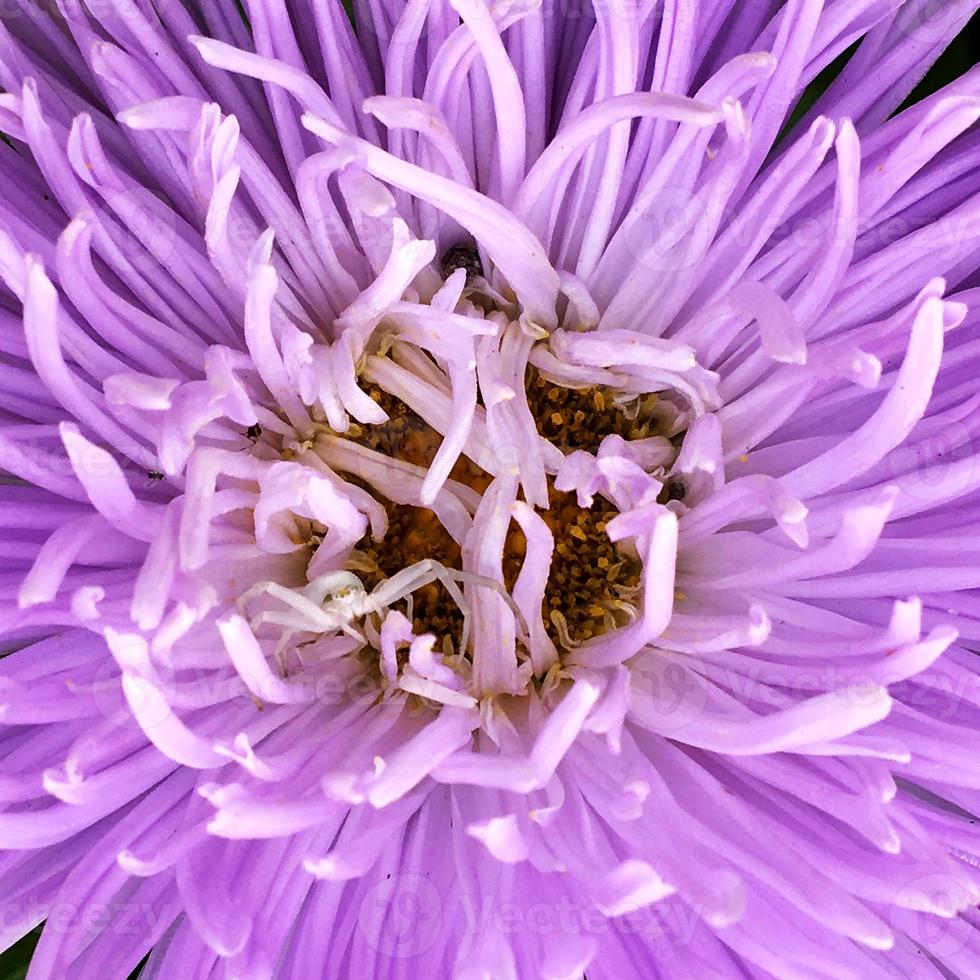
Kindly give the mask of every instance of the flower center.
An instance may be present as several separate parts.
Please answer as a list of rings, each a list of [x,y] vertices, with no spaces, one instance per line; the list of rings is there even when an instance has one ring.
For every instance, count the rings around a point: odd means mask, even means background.
[[[376,588],[382,581],[423,560],[433,559],[448,568],[461,569],[461,548],[430,509],[409,505],[389,503],[387,507],[388,529],[383,539],[377,543],[368,534],[360,541],[346,566],[357,575],[369,592]],[[442,583],[435,581],[421,586],[402,601],[410,616],[414,633],[429,632],[441,638],[444,652],[452,652],[462,632],[462,611]]]
[[[607,533],[606,524],[620,513],[617,506],[599,492],[590,506],[580,506],[576,494],[556,489],[554,476],[547,476],[549,507],[539,512],[554,537],[554,550],[542,604],[542,616],[547,632],[560,651],[628,623],[634,614],[642,568],[631,542],[613,543]],[[662,427],[656,413],[658,398],[654,395],[625,399],[599,385],[578,390],[553,383],[531,366],[525,378],[527,402],[539,434],[566,456],[578,450],[594,454],[607,436],[616,435],[629,442],[654,437]],[[463,572],[462,548],[431,509],[382,499],[389,525],[381,542],[367,534],[356,546],[346,567],[359,576],[369,592],[397,573],[427,559]],[[385,411],[389,419],[381,424],[352,426],[346,436],[357,444],[392,459],[428,468],[443,441],[441,435],[398,399],[375,385],[366,391]],[[432,632],[444,653],[456,652],[463,625],[463,612],[442,581],[427,582],[397,604],[410,618],[415,632]],[[526,555],[526,537],[516,522],[510,521],[503,553],[503,575],[505,590],[512,592]],[[482,495],[492,478],[468,458],[461,455],[449,478]],[[368,488],[378,498],[377,488]]]
[[[616,507],[599,495],[590,508],[579,507],[574,494],[560,492],[549,486],[550,509],[542,515],[555,537],[555,550],[545,592],[544,609],[545,627],[559,648],[566,648],[624,624],[632,617],[642,569],[638,557],[628,546],[613,544],[606,532],[606,524],[618,514]]]
[[[658,400],[656,394],[624,401],[618,398],[608,389],[598,386],[581,389],[561,386],[552,383],[533,367],[528,368],[526,382],[528,404],[540,435],[566,454],[578,450],[596,453],[604,438],[615,434],[628,441],[647,438],[656,434],[660,423],[655,413]]]

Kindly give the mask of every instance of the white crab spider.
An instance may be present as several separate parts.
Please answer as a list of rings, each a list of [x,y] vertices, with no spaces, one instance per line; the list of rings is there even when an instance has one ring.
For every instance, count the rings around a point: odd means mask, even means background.
[[[288,610],[264,610],[250,619],[253,631],[266,624],[283,626],[284,630],[276,647],[276,657],[280,654],[289,638],[296,632],[325,633],[339,629],[364,641],[363,636],[351,626],[352,622],[382,611],[405,597],[411,602],[411,593],[434,581],[441,581],[463,615],[463,628],[459,650],[465,651],[469,641],[470,608],[458,583],[462,582],[492,588],[500,592],[517,617],[526,634],[527,626],[514,601],[500,583],[478,574],[451,569],[434,559],[424,559],[382,581],[369,594],[358,576],[348,571],[333,571],[319,576],[299,590],[288,588],[272,581],[259,582],[243,593],[237,602],[243,610],[251,599],[266,594],[283,602]]]

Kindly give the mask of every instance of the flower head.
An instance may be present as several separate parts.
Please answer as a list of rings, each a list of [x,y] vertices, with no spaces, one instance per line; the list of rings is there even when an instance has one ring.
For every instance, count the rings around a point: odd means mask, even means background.
[[[4,542],[0,677],[0,939],[8,945],[46,918],[30,978],[125,976],[150,952],[143,977],[845,977],[970,976],[978,971],[977,680],[977,309],[980,76],[975,71],[898,113],[911,88],[978,4],[884,0],[766,3],[362,2],[251,0],[240,18],[234,4],[111,0],[46,8],[20,0],[0,20],[0,183],[0,520]],[[786,121],[810,81],[857,42],[845,69],[802,118]]]

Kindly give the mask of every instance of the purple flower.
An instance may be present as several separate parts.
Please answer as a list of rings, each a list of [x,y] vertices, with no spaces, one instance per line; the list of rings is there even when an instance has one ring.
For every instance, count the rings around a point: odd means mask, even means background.
[[[336,0],[220,1],[10,0],[0,21],[0,325],[0,531],[3,535],[0,687],[0,949],[45,921],[29,980],[123,978],[149,954],[143,978],[796,978],[980,977],[980,684],[980,394],[980,70],[897,113],[910,91],[980,4],[958,0],[622,0],[606,3],[358,0],[352,23]],[[844,70],[798,122],[786,123],[811,80],[856,44]]]

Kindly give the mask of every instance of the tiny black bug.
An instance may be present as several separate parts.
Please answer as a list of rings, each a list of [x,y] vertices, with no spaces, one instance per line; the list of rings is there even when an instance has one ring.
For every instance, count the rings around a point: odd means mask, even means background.
[[[250,440],[254,441],[260,438],[263,431],[261,426],[259,423],[255,423],[246,428],[246,435]]]
[[[666,502],[674,500],[683,501],[686,495],[686,489],[683,483],[674,479],[666,484],[665,490]]]
[[[483,269],[481,260],[478,252],[474,246],[463,241],[452,246],[446,251],[441,260],[441,270],[444,278],[448,278],[455,270],[461,268],[466,271],[467,282],[471,282],[475,277],[483,276]]]
[[[164,479],[165,475],[163,472],[156,470],[151,470],[146,473],[149,480],[155,481],[159,481]]]

